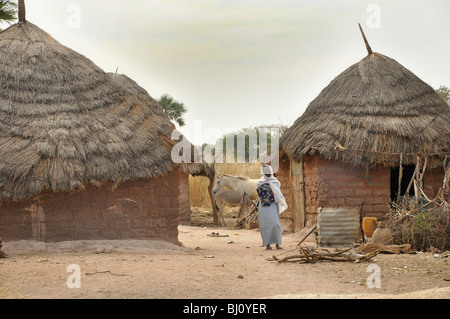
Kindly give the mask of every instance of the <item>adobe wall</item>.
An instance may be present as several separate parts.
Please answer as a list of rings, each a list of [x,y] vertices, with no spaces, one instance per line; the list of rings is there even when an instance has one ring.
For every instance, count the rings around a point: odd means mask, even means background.
[[[292,178],[290,168],[290,161],[285,157],[281,157],[279,165],[278,170],[275,174],[276,178],[278,179],[281,184],[281,191],[289,208],[280,215],[280,222],[282,227],[284,231],[288,231],[289,232],[293,230],[293,226],[292,224],[293,220],[292,197],[291,195],[293,191],[292,189]]]
[[[316,157],[306,157],[304,161],[304,176],[306,207],[305,226],[309,227],[317,224],[317,213],[320,207],[359,207],[363,203],[363,211],[365,216],[375,217],[382,219],[385,213],[389,212],[390,196],[390,169],[379,168],[369,171],[367,175],[365,170],[355,168],[343,165],[342,163],[323,159]],[[281,161],[278,179],[282,182],[282,191],[291,207],[282,218],[292,221],[294,215],[292,209],[292,201],[294,193],[299,191],[298,185],[300,182],[298,176],[292,176],[290,169],[290,163],[285,161]],[[297,188],[295,191],[293,187]]]
[[[375,217],[380,220],[385,219],[390,207],[391,200],[390,193],[390,182],[391,170],[387,168],[380,168],[372,169],[367,172],[363,169],[347,166],[339,162],[327,160],[317,157],[306,157],[304,161],[304,174],[306,205],[306,228],[317,224],[317,213],[320,207],[360,207],[362,202],[364,216]],[[300,180],[298,176],[292,176],[290,161],[285,158],[280,161],[280,167],[277,177],[282,184],[282,191],[290,208],[282,216],[285,222],[292,222],[294,214],[292,210],[294,193],[299,191]],[[445,170],[441,167],[426,172],[424,176],[424,184],[425,192],[432,200],[442,185]]]
[[[389,212],[391,199],[390,196],[390,177],[391,171],[387,168],[376,168],[367,171],[363,169],[347,166],[339,162],[327,160],[316,157],[310,157],[305,160],[305,176],[308,222],[317,222],[317,209],[323,206],[328,207],[360,207],[363,202],[363,216],[375,217],[378,219],[384,219],[385,214]]]
[[[181,178],[187,176],[175,170],[168,174],[154,179],[125,182],[115,187],[111,184],[107,184],[99,188],[90,186],[84,191],[68,193],[53,193],[43,194],[32,199],[15,203],[3,201],[0,208],[0,234],[5,235],[5,240],[11,241],[20,239],[44,241],[59,241],[85,239],[91,240],[98,239],[152,239],[163,240],[178,243],[179,212],[182,205],[179,194]]]
[[[437,193],[442,186],[443,186],[443,182],[445,173],[443,167],[441,166],[428,171],[425,173],[423,182],[424,186],[424,192],[428,197],[429,199],[433,199],[437,194]],[[449,182],[448,180],[449,184],[450,186],[450,180]]]
[[[190,225],[191,223],[191,210],[189,192],[189,175],[187,174],[181,174],[180,178],[179,189],[180,212],[180,224],[183,225]]]

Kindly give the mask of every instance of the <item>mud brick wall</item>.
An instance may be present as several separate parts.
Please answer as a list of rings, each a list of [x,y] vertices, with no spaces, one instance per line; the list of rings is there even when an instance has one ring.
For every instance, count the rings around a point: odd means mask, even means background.
[[[424,192],[428,197],[429,199],[433,199],[437,194],[439,190],[439,189],[443,187],[443,184],[445,172],[443,167],[441,166],[425,172],[423,181],[424,187]],[[450,186],[450,182],[449,180],[449,184]]]
[[[304,161],[304,174],[306,209],[305,223],[307,228],[317,224],[317,213],[320,207],[359,207],[363,203],[363,211],[366,216],[375,217],[382,219],[389,210],[390,198],[390,169],[382,168],[367,171],[347,166],[339,162],[326,160],[316,157],[306,157]],[[300,181],[298,176],[292,176],[289,162],[281,161],[279,173],[277,177],[282,183],[282,191],[290,207],[283,218],[292,221],[293,217],[292,204],[293,193],[299,191],[299,187]]]
[[[278,171],[274,174],[281,184],[281,191],[285,198],[288,208],[287,210],[283,212],[280,216],[280,222],[282,227],[284,231],[292,231],[293,229],[292,225],[294,216],[292,207],[293,207],[292,201],[292,197],[291,195],[293,190],[291,189],[293,184],[292,179],[290,168],[290,163],[289,159],[285,158],[281,158],[280,161]]]
[[[179,190],[180,212],[180,224],[183,225],[190,225],[191,223],[191,210],[189,194],[189,182],[188,175],[186,174],[181,174],[179,186]]]
[[[366,171],[366,170],[345,165],[342,163],[314,157],[305,162],[305,175],[307,206],[307,211],[309,216],[313,222],[317,221],[317,212],[319,207],[360,207],[363,202],[363,216],[375,217],[379,219],[384,219],[390,208],[390,177],[391,171],[387,168],[377,168]]]
[[[306,205],[306,227],[311,227],[317,223],[317,213],[321,206],[334,208],[343,207],[360,207],[362,202],[364,216],[375,217],[380,220],[384,220],[390,209],[391,196],[390,181],[391,172],[390,168],[378,168],[367,171],[363,169],[351,167],[339,162],[322,159],[318,157],[306,157],[304,161],[304,174]],[[294,221],[293,203],[294,193],[300,191],[300,180],[298,176],[292,176],[290,160],[284,158],[280,162],[280,167],[277,177],[282,184],[282,191],[289,206],[288,210],[281,216],[285,223]],[[444,168],[440,167],[426,172],[424,176],[424,191],[430,199],[434,198],[443,182],[444,174]]]
[[[178,244],[178,229],[181,208],[186,205],[181,201],[186,198],[180,195],[180,183],[184,178],[188,180],[186,175],[174,170],[168,174],[154,179],[126,182],[118,185],[106,184],[101,187],[88,186],[84,191],[68,193],[49,193],[41,195],[29,200],[18,202],[7,202],[3,201],[0,207],[0,234],[6,234],[5,240],[16,240],[20,239],[44,241],[60,241],[84,239],[90,240],[99,239],[152,239],[170,241]]]

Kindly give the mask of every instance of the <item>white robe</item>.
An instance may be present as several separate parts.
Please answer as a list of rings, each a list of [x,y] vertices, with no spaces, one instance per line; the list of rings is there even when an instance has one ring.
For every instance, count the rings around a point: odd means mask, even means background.
[[[273,175],[272,169],[268,166],[263,166],[262,171],[263,175],[258,183],[258,187],[264,184],[269,184],[274,196],[275,203],[273,203],[269,206],[263,206],[260,200],[258,207],[258,215],[259,227],[264,247],[265,246],[273,244],[281,245],[283,231],[280,222],[279,215],[288,207],[280,189],[281,184]],[[264,174],[270,174],[270,177],[265,176]]]
[[[281,184],[278,180],[278,179],[273,176],[273,172],[271,167],[269,166],[263,166],[261,169],[262,174],[263,174],[261,178],[258,183],[258,187],[263,184],[268,182],[274,194],[275,201],[278,205],[278,208],[279,214],[283,213],[288,207],[288,206],[282,193],[281,192]],[[268,177],[264,174],[271,174],[271,177]]]

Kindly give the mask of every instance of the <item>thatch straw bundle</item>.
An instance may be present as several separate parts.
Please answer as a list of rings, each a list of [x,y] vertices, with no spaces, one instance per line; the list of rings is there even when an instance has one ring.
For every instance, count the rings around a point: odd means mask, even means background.
[[[388,167],[399,166],[400,154],[403,154],[403,165],[416,164],[416,156],[427,157],[430,168],[441,165],[444,157],[450,153],[450,106],[428,85],[396,61],[379,53],[373,53],[368,49],[369,55],[358,63],[351,66],[332,81],[308,107],[304,113],[282,137],[280,143],[290,158],[296,160],[309,155],[319,155],[327,159],[340,160],[355,166],[362,166],[377,164]]]
[[[20,200],[48,190],[55,191],[68,191],[84,188],[88,183],[99,185],[107,181],[118,182],[140,178],[152,178],[172,170],[171,150],[175,142],[169,137],[175,128],[155,100],[143,96],[142,92],[133,92],[130,80],[124,77],[116,79],[106,73],[85,57],[59,43],[38,27],[24,20],[0,33],[0,198]]]

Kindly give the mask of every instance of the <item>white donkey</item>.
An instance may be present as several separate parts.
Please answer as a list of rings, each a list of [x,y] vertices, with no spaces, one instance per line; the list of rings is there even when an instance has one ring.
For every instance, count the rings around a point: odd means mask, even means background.
[[[222,187],[226,186],[232,190],[244,192],[249,195],[252,200],[256,200],[258,197],[257,190],[257,186],[259,179],[251,179],[247,177],[227,175],[221,175],[223,174],[217,176],[216,183],[213,193],[216,194]]]
[[[223,214],[225,204],[226,205],[232,207],[239,207],[238,220],[240,219],[244,208],[247,209],[253,204],[251,200],[247,194],[241,191],[223,189],[214,194],[216,202],[218,205],[217,210],[218,208],[219,222],[221,218],[224,226],[226,225]]]

